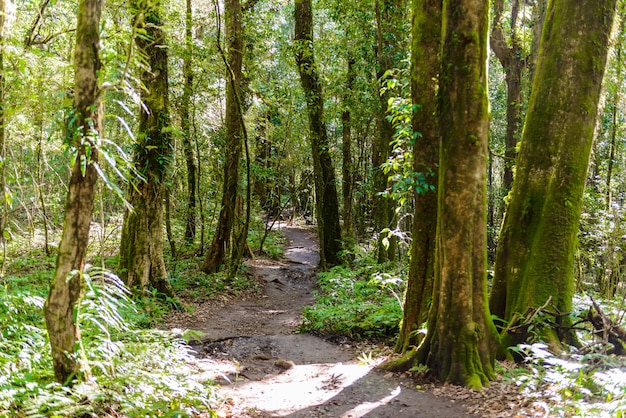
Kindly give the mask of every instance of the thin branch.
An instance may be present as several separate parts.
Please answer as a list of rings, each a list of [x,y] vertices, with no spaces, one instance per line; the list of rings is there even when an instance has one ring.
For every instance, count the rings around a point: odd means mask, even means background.
[[[260,1],[258,0],[248,0],[246,3],[241,6],[241,11],[244,13],[255,7],[254,6]]]

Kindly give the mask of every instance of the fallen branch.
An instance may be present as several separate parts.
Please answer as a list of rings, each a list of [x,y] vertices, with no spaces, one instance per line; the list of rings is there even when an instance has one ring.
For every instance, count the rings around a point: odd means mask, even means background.
[[[604,314],[600,307],[594,299],[590,298],[593,305],[593,307],[588,310],[586,318],[590,321],[597,333],[602,335],[604,341],[609,343],[614,347],[608,351],[609,354],[626,355],[626,330],[617,324]]]

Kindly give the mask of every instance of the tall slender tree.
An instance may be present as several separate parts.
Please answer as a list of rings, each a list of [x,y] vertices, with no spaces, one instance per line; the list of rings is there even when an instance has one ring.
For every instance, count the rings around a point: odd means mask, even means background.
[[[378,83],[382,82],[387,72],[392,69],[399,68],[405,56],[407,35],[407,31],[405,27],[407,7],[407,0],[375,0],[377,31],[377,42],[376,53],[378,61],[378,66],[376,74]],[[394,128],[388,118],[388,107],[389,93],[381,93],[379,97],[380,107],[377,117],[378,125],[378,134],[374,141],[372,152],[373,178],[374,193],[373,200],[373,217],[375,231],[379,233],[386,228],[394,229],[395,205],[393,200],[384,194],[388,186],[388,176],[384,171],[382,165],[387,161],[393,148],[392,141],[395,133]],[[390,238],[387,245],[383,244],[384,235],[380,234],[378,240],[378,262],[393,260],[396,254],[397,241],[395,237]]]
[[[172,157],[169,106],[167,47],[161,16],[161,2],[156,0],[133,0],[131,6],[136,28],[143,33],[135,38],[139,50],[145,57],[145,66],[139,75],[142,85],[139,124],[134,153],[134,166],[144,178],[131,186],[129,200],[133,210],[126,211],[122,232],[120,252],[120,264],[122,276],[129,287],[142,291],[151,286],[166,295],[173,296],[173,291],[168,281],[163,252],[163,203],[166,177]]]
[[[413,0],[413,13],[411,73],[411,91],[414,110],[412,121],[412,128],[414,132],[413,163],[413,170],[424,174],[428,181],[435,185],[437,181],[436,171],[439,157],[440,137],[438,118],[437,90],[440,67],[439,54],[441,43],[441,24],[442,0]],[[404,351],[410,346],[418,343],[414,332],[425,320],[432,293],[435,268],[434,258],[437,217],[437,199],[433,192],[428,191],[424,193],[414,192],[414,206],[409,274],[404,299],[403,317],[395,351]]]
[[[314,174],[316,209],[316,215],[320,245],[320,264],[322,268],[340,264],[341,260],[340,253],[342,248],[339,218],[339,208],[335,173],[330,151],[330,146],[324,118],[324,109],[322,87],[314,57],[313,32],[313,13],[311,0],[295,0],[295,29],[294,46],[297,65],[302,87],[306,98],[309,120],[309,136],[314,166]]]
[[[352,143],[352,110],[353,102],[352,98],[355,78],[355,59],[350,55],[347,61],[346,90],[344,95],[342,112],[341,116],[343,133],[342,136],[342,183],[343,205],[343,235],[346,242],[352,244],[355,240],[355,235],[353,217],[353,197],[354,191],[353,168]]]
[[[506,321],[522,320],[530,309],[537,309],[549,303],[560,313],[555,320],[559,329],[544,329],[544,339],[558,346],[560,341],[575,343],[575,337],[568,325],[574,291],[574,255],[588,165],[612,25],[616,9],[616,0],[597,1],[589,0],[551,0],[548,6],[536,70],[509,207],[506,212],[496,254],[495,274],[490,303],[492,312]]]
[[[99,55],[100,41],[100,22],[103,0],[82,0],[79,2],[74,55],[74,90],[73,117],[69,118],[70,145],[75,151],[76,157],[72,167],[65,210],[63,231],[58,253],[55,273],[44,309],[45,318],[51,345],[54,371],[57,381],[64,384],[77,378],[80,371],[80,365],[77,358],[77,347],[80,336],[76,318],[77,306],[81,297],[83,286],[82,272],[85,265],[85,259],[94,205],[94,199],[97,177],[96,166],[98,159],[98,139],[102,129],[102,110],[98,80],[98,72],[102,66]]]
[[[185,27],[185,52],[183,60],[183,70],[184,84],[180,110],[181,122],[181,127],[183,138],[183,148],[187,171],[187,209],[185,225],[185,241],[192,242],[196,234],[196,177],[197,169],[192,141],[191,108],[191,99],[193,92],[194,75],[193,66],[193,17],[192,0],[186,0]]]
[[[226,84],[226,110],[225,119],[226,139],[224,173],[221,206],[214,237],[205,255],[202,270],[208,273],[217,272],[226,261],[227,251],[231,243],[231,237],[236,214],[235,210],[239,183],[239,166],[242,153],[242,119],[240,115],[241,110],[237,99],[241,93],[243,46],[242,12],[240,0],[226,0],[225,5],[226,35],[226,50],[229,76],[234,78]]]

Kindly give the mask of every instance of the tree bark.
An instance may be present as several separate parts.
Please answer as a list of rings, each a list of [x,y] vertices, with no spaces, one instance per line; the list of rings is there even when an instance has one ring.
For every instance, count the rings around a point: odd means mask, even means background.
[[[440,380],[479,389],[493,378],[496,341],[497,334],[488,310],[486,276],[486,180],[489,113],[487,95],[487,47],[489,2],[485,0],[445,0],[443,8],[444,12],[443,21],[442,75],[440,79],[440,124],[442,141],[439,170],[435,281],[432,306],[429,315],[427,336],[419,351],[419,356]]]
[[[355,62],[354,58],[349,56],[347,66],[346,87],[346,91],[344,99],[344,106],[341,117],[343,130],[342,141],[342,183],[343,205],[343,238],[351,245],[355,243],[356,237],[354,229],[353,216],[353,188],[352,135],[352,102],[353,88],[355,77],[355,72],[354,68]]]
[[[225,5],[226,33],[228,64],[234,78],[233,82],[227,82],[226,91],[226,111],[225,118],[226,138],[224,174],[224,179],[220,212],[213,240],[206,252],[202,270],[207,273],[217,272],[226,261],[227,251],[231,243],[231,239],[235,218],[235,211],[239,180],[239,167],[242,151],[242,128],[239,105],[237,99],[240,95],[242,72],[242,63],[243,37],[241,5],[239,0],[226,0]]]
[[[505,143],[503,185],[506,194],[510,190],[513,180],[513,169],[515,161],[517,144],[520,136],[522,124],[522,72],[528,61],[518,39],[517,32],[517,26],[519,7],[519,0],[513,0],[510,22],[510,34],[508,43],[504,33],[503,24],[504,0],[496,0],[494,6],[493,27],[490,38],[491,48],[505,71],[505,77],[507,89],[506,118],[507,122]]]
[[[313,17],[311,0],[295,0],[295,30],[294,47],[296,54],[296,62],[300,76],[301,84],[306,98],[309,120],[309,134],[314,167],[314,175],[316,206],[316,215],[320,245],[320,266],[324,268],[340,264],[341,260],[340,253],[342,249],[337,190],[334,167],[332,161],[324,116],[323,93],[314,58],[313,47]]]
[[[147,68],[142,71],[140,79],[143,84],[137,141],[135,145],[134,160],[135,168],[145,178],[130,189],[129,201],[134,209],[125,213],[120,252],[120,265],[123,278],[128,286],[141,292],[152,286],[160,292],[168,296],[174,296],[171,286],[167,280],[168,276],[163,255],[163,202],[165,190],[165,182],[172,155],[170,128],[167,50],[165,35],[162,26],[160,1],[147,4],[142,0],[133,0],[132,7],[138,28],[145,30],[145,36],[138,36],[135,40],[139,50],[146,55]]]
[[[441,140],[438,122],[437,85],[440,69],[439,53],[441,44],[442,0],[413,0],[413,26],[411,72],[411,82],[412,102],[415,108],[412,120],[413,132],[417,133],[413,149],[413,172],[429,173],[437,171]],[[417,345],[417,338],[413,333],[425,320],[432,296],[434,276],[435,241],[437,220],[437,198],[432,192],[414,193],[414,207],[412,231],[411,253],[407,286],[404,297],[403,317],[395,350],[403,353],[412,345]],[[432,177],[426,176],[429,182],[437,184],[437,174]]]
[[[490,302],[492,312],[506,321],[545,304],[550,297],[558,313],[571,312],[574,289],[574,255],[588,165],[607,54],[608,42],[616,7],[616,0],[600,2],[589,0],[552,0],[548,6],[537,65],[509,207],[506,212],[496,255],[494,282]],[[576,340],[572,331],[559,333],[552,329],[545,329],[543,337],[549,342],[558,345],[561,340],[573,344]],[[569,316],[563,315],[556,318],[558,325],[569,325]]]
[[[68,126],[72,141],[71,146],[76,149],[76,159],[72,168],[65,210],[63,231],[58,253],[55,273],[44,309],[46,324],[50,340],[55,378],[60,383],[65,384],[77,378],[80,371],[80,365],[77,358],[77,347],[80,337],[76,317],[83,286],[82,274],[93,212],[97,175],[95,167],[98,157],[97,143],[102,127],[102,108],[99,96],[98,75],[101,65],[99,54],[100,40],[99,36],[102,0],[81,0],[79,4],[74,59],[75,83],[73,109],[75,114]]]
[[[186,0],[185,31],[185,53],[183,63],[183,70],[184,84],[181,107],[181,127],[183,138],[183,148],[185,157],[187,172],[187,191],[188,195],[186,219],[185,224],[185,241],[192,243],[196,234],[196,164],[194,152],[194,148],[192,144],[192,132],[190,118],[191,97],[193,93],[193,81],[194,75],[192,67],[193,61],[193,47],[192,28],[193,24],[192,5],[192,0]]]
[[[386,228],[394,229],[395,202],[389,197],[381,194],[388,189],[388,176],[383,170],[382,166],[390,156],[395,129],[387,117],[389,93],[379,94],[380,108],[378,116],[378,135],[374,142],[372,152],[372,162],[374,173],[373,215],[375,232],[379,233]],[[377,79],[380,84],[386,72],[394,68],[399,68],[402,60],[405,56],[406,44],[406,33],[403,23],[406,19],[406,0],[376,0],[377,42],[376,52],[378,61]],[[383,243],[384,234],[379,234],[378,243],[378,263],[395,260],[397,247],[397,240],[395,236],[391,237],[387,248]]]

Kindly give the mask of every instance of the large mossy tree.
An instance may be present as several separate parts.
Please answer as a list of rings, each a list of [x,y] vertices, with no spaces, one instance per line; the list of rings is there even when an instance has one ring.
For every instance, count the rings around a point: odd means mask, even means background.
[[[440,380],[479,389],[493,378],[497,334],[490,316],[487,302],[486,259],[486,182],[488,142],[489,108],[487,94],[487,54],[489,2],[485,0],[447,0],[443,2],[441,71],[440,82],[440,115],[441,149],[439,161],[438,203],[435,277],[433,299],[428,320],[428,333],[420,350],[423,360]]]
[[[574,257],[588,166],[612,25],[616,9],[616,0],[598,2],[593,0],[551,0],[548,6],[536,71],[509,203],[505,216],[496,255],[494,284],[490,300],[491,311],[506,322],[521,323],[530,312],[550,304],[548,311],[557,313],[555,320],[557,327],[544,329],[542,337],[557,346],[559,342],[576,343],[569,324],[575,287],[574,274]],[[522,332],[516,337],[517,341],[525,340],[527,336]]]
[[[77,320],[78,305],[83,291],[83,272],[94,206],[94,200],[97,178],[98,144],[102,129],[102,106],[100,97],[101,93],[98,83],[98,72],[101,68],[100,53],[100,22],[102,11],[102,0],[83,0],[79,1],[74,54],[74,92],[73,115],[69,118],[67,127],[69,143],[76,155],[72,168],[65,208],[63,230],[58,252],[55,273],[44,309],[46,324],[50,340],[55,378],[60,383],[65,384],[79,377],[80,369],[77,353],[80,336]]]
[[[168,52],[161,14],[161,2],[149,0],[134,0],[131,4],[135,27],[140,33],[134,38],[140,53],[146,58],[140,75],[141,87],[141,103],[139,115],[139,126],[134,147],[133,163],[137,171],[143,178],[137,181],[131,186],[128,201],[133,207],[125,213],[120,246],[120,265],[121,275],[128,286],[141,292],[151,287],[168,296],[173,296],[173,291],[167,279],[168,275],[165,264],[163,252],[163,203],[168,172],[172,157],[171,131],[169,109],[168,64]]]
[[[489,109],[487,94],[487,50],[489,2],[485,0],[444,0],[442,9],[441,70],[439,81],[439,130],[441,137],[438,178],[437,225],[435,240],[435,257],[432,302],[428,316],[426,337],[417,350],[385,365],[388,369],[405,370],[415,363],[428,365],[434,377],[442,381],[478,389],[489,383],[495,376],[494,365],[498,345],[497,332],[488,309],[486,268],[487,264],[486,203]],[[415,25],[433,23],[425,17],[438,12],[439,3],[415,3]]]
[[[316,216],[320,246],[320,264],[322,268],[340,264],[341,260],[340,254],[342,249],[341,232],[339,218],[339,206],[335,172],[331,155],[331,149],[324,117],[324,104],[322,88],[314,57],[313,32],[313,13],[311,0],[295,0],[295,29],[294,46],[296,57],[296,62],[302,86],[306,99],[309,121],[309,138],[311,145],[311,152],[313,159],[316,208]]]

